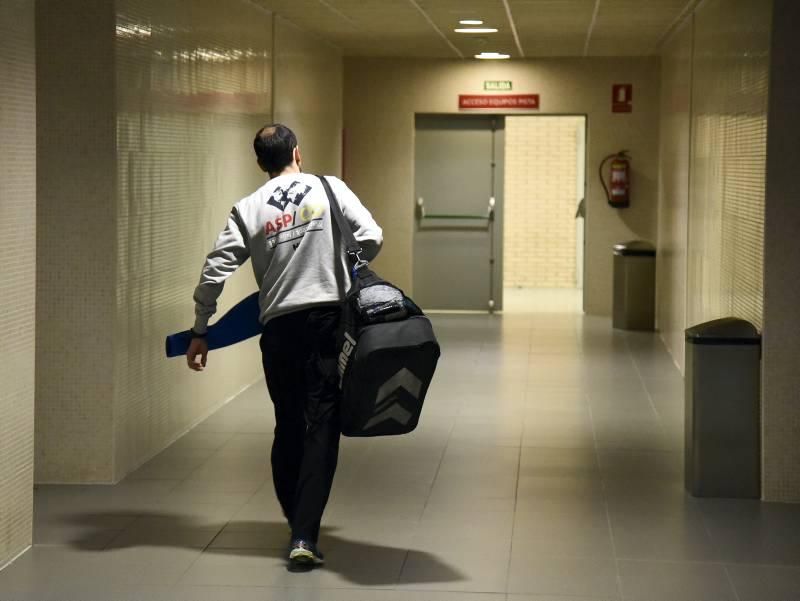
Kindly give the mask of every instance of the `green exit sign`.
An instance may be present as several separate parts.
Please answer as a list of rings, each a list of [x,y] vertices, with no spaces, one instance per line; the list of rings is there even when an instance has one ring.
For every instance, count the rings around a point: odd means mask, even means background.
[[[512,81],[486,80],[488,81],[484,81],[484,89],[488,91],[508,91],[512,90]]]

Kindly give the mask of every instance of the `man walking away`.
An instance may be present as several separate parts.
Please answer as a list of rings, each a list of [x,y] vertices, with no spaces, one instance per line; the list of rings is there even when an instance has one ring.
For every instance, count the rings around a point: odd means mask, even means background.
[[[339,432],[335,337],[339,322],[341,302],[350,283],[349,269],[340,234],[334,227],[327,197],[319,178],[301,172],[301,156],[294,133],[282,124],[264,126],[253,141],[259,167],[271,177],[264,186],[237,202],[206,261],[194,297],[197,312],[187,359],[189,367],[197,372],[206,368],[208,349],[204,336],[226,279],[250,257],[259,290],[260,322],[265,326],[260,342],[262,361],[276,420],[271,459],[275,491],[292,533],[289,560],[293,566],[311,566],[323,563],[323,555],[317,548],[321,519],[331,488],[338,458]],[[340,179],[328,178],[346,219],[369,261],[377,254],[382,243],[382,231],[358,198]]]

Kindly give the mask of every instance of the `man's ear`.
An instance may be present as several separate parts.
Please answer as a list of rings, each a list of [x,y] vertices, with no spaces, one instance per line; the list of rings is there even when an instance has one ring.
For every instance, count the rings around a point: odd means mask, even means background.
[[[297,164],[299,168],[302,162],[302,158],[300,153],[299,146],[294,148],[293,155],[294,160]]]

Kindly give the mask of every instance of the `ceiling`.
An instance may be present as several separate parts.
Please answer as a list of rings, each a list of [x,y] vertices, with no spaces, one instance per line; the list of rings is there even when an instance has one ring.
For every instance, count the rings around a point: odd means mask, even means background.
[[[342,49],[346,56],[469,58],[482,51],[504,52],[513,58],[556,56],[633,56],[654,54],[663,40],[688,13],[699,0],[251,0]],[[453,33],[459,19],[483,19],[484,26],[498,28],[498,33],[481,35]]]

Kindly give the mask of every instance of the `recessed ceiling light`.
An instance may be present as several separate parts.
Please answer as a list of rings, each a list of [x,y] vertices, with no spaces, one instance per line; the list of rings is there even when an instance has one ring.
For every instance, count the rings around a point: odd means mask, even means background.
[[[495,28],[488,28],[473,27],[469,28],[457,28],[453,30],[457,33],[469,33],[476,34],[495,33],[499,30]]]
[[[484,52],[475,55],[475,59],[495,60],[502,59],[509,59],[511,55],[494,52]]]
[[[463,25],[482,25],[484,22],[481,20],[472,20],[466,19],[468,20],[460,20],[459,23]]]

